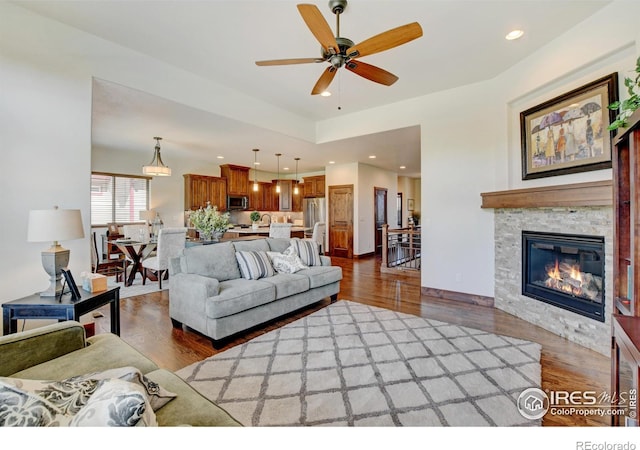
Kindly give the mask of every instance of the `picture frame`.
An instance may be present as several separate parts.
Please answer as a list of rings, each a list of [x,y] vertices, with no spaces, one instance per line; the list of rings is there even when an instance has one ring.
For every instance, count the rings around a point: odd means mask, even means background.
[[[407,198],[407,207],[408,211],[413,211],[414,209],[414,199],[409,198],[408,200]]]
[[[69,288],[71,295],[71,299],[74,301],[80,300],[81,298],[80,292],[70,271],[62,268],[62,273],[65,279],[66,284]],[[64,294],[64,285],[61,294],[61,298]]]
[[[607,129],[615,118],[615,111],[609,110],[607,106],[618,99],[618,73],[613,73],[547,101],[520,113],[520,125],[522,160],[522,179],[524,180],[611,168],[612,164],[612,141],[615,133]]]

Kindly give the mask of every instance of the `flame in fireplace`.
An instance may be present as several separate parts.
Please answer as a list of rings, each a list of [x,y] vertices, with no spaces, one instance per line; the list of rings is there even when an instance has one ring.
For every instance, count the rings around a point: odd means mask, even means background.
[[[551,266],[547,271],[548,278],[544,284],[548,287],[575,295],[582,295],[583,291],[582,289],[583,281],[582,273],[579,265],[572,265],[565,263],[560,264],[556,257],[555,265]]]

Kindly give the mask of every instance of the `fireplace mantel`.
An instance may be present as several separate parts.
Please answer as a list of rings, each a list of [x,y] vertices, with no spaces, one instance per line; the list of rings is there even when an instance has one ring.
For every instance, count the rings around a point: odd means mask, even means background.
[[[600,181],[550,186],[512,190],[481,193],[482,201],[481,207],[486,209],[493,208],[525,208],[558,207],[601,206],[613,206],[613,185],[612,180]]]

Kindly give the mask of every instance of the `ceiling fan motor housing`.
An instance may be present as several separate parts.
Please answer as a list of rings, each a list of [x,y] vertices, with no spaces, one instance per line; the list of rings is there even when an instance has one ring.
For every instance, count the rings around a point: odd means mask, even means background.
[[[323,59],[328,60],[334,67],[338,68],[343,66],[348,60],[346,53],[348,49],[354,46],[354,42],[347,38],[340,37],[336,37],[336,41],[338,45],[339,49],[339,53],[334,55],[328,52],[326,52],[322,48]]]
[[[331,10],[334,14],[339,14],[343,13],[347,5],[347,0],[330,0],[329,2],[329,6]]]

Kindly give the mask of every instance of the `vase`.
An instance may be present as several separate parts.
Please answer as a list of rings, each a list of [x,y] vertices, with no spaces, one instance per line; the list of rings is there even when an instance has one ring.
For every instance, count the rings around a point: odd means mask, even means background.
[[[224,235],[224,231],[214,231],[213,234],[212,240],[216,242],[219,242],[223,236]]]
[[[253,231],[257,231],[259,227],[259,224],[257,222],[253,222],[251,226]]]
[[[209,231],[198,230],[199,234],[201,240],[206,241],[211,241],[212,239],[213,232]]]

